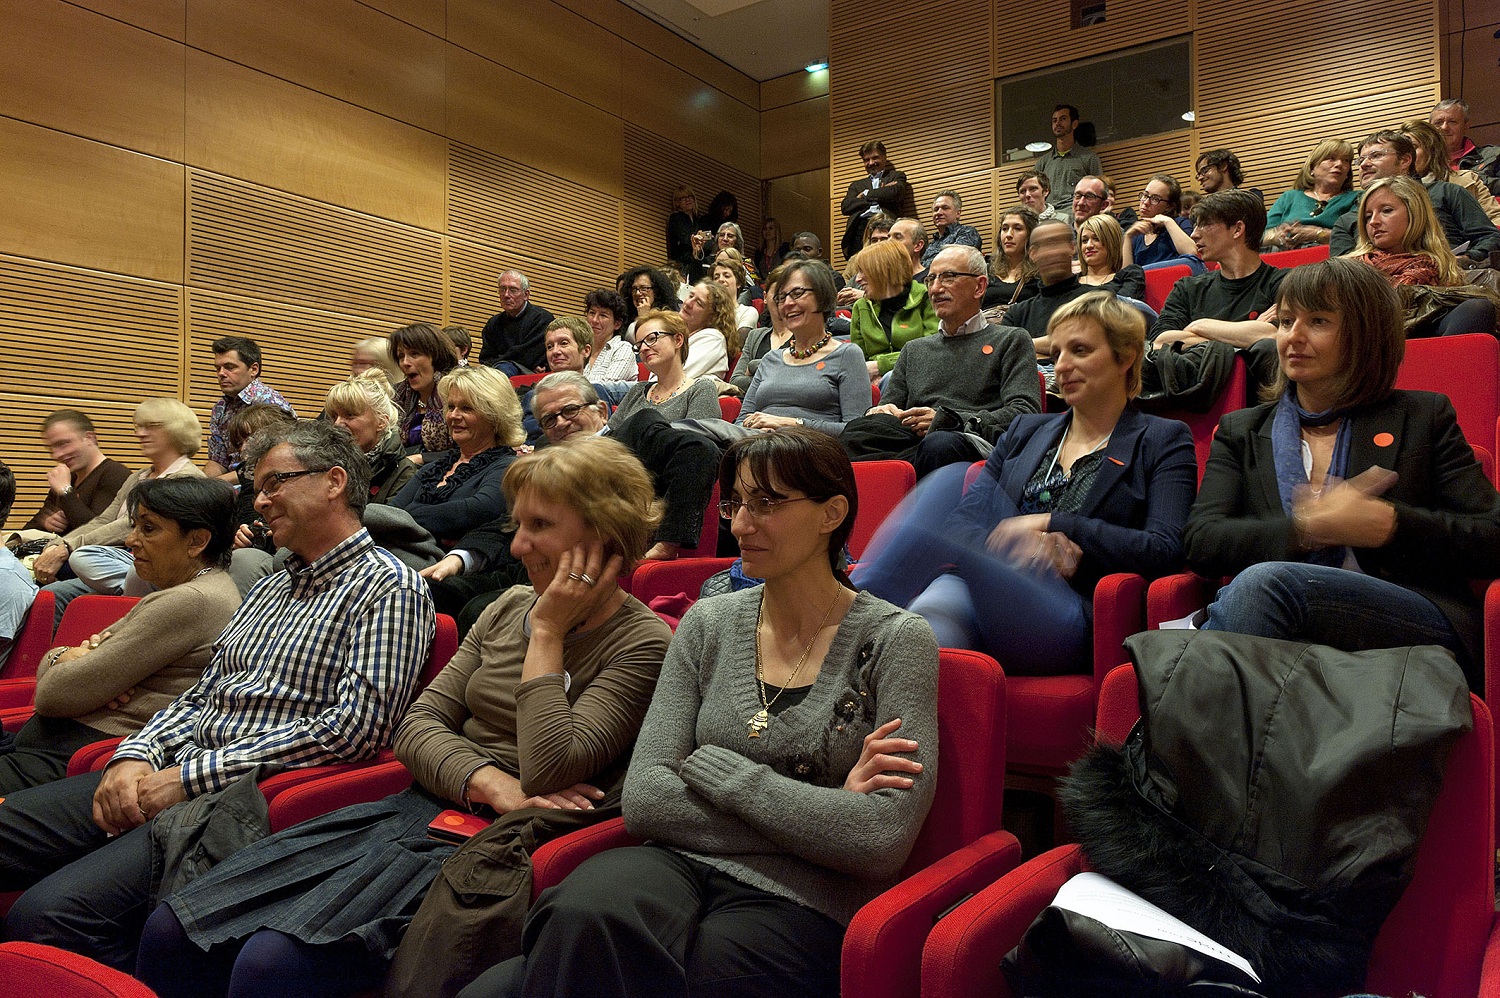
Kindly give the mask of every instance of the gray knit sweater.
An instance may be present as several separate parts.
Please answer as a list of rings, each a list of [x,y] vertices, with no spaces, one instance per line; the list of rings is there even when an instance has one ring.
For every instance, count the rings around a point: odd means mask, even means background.
[[[762,707],[755,678],[754,635],[762,591],[759,587],[699,601],[687,612],[672,642],[624,784],[624,815],[631,833],[676,849],[744,883],[794,901],[847,925],[859,908],[896,882],[932,801],[937,773],[937,646],[931,629],[920,617],[861,592],[842,622],[807,699],[775,716],[760,739],[748,738],[747,720]],[[841,788],[860,755],[864,736],[894,716],[903,719],[898,734],[920,743],[914,758],[925,766],[912,788],[859,794]]]
[[[931,430],[958,430],[976,434],[993,443],[1018,414],[1041,412],[1041,392],[1032,340],[1025,330],[1009,326],[985,325],[972,334],[950,337],[941,332],[912,341],[902,347],[881,402],[902,408],[929,407],[939,410]]]

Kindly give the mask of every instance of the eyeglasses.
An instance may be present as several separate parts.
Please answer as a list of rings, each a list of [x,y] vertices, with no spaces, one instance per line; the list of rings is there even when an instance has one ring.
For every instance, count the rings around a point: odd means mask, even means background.
[[[1089,192],[1075,192],[1072,199],[1073,202],[1080,202],[1095,201],[1102,202],[1106,200],[1105,196]]]
[[[310,469],[291,472],[275,473],[268,475],[264,483],[256,489],[256,497],[263,496],[270,500],[280,493],[286,482],[306,476],[325,473],[329,469]]]
[[[650,295],[654,294],[654,290],[653,286],[649,284],[632,286],[631,290],[632,294],[637,296],[644,295]]]
[[[718,505],[719,514],[722,519],[731,520],[741,508],[746,509],[754,519],[763,519],[769,517],[782,505],[794,502],[807,500],[822,501],[810,496],[788,498],[757,497],[749,500],[722,500]]]
[[[517,287],[510,287],[500,286],[499,291],[500,295],[504,297],[518,296],[524,293],[524,289]]]
[[[1165,204],[1169,203],[1170,199],[1166,197],[1162,197],[1151,194],[1149,192],[1143,191],[1140,196],[1141,203],[1149,205],[1161,204]]]
[[[659,330],[644,335],[639,338],[636,343],[636,352],[639,353],[641,347],[649,346],[653,346],[662,338],[669,335],[667,332]]]
[[[571,422],[579,413],[591,407],[583,403],[566,404],[554,412],[540,417],[538,421],[543,430],[551,430],[560,420],[565,419]]]
[[[960,278],[969,277],[977,278],[984,275],[976,273],[947,271],[933,273],[929,273],[924,280],[926,285],[930,287],[941,284],[950,284]]]
[[[794,301],[799,301],[805,296],[811,293],[812,289],[805,287],[798,287],[789,289],[783,292],[778,292],[771,297],[775,304],[780,305],[789,300]]]

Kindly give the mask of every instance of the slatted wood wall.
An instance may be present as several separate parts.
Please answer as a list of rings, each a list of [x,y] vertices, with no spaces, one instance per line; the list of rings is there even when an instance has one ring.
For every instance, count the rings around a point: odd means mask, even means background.
[[[1439,96],[1440,0],[1424,0],[1373,7],[1348,0],[1273,0],[1252,4],[1226,4],[1195,0],[1109,0],[1105,24],[1072,30],[1068,4],[1013,0],[912,0],[882,5],[873,22],[869,5],[849,0],[831,0],[832,236],[841,235],[843,220],[836,208],[849,182],[863,175],[855,150],[868,138],[880,137],[914,184],[921,218],[930,226],[931,195],[949,185],[965,196],[964,221],[978,226],[992,249],[996,213],[1015,203],[1014,180],[1031,162],[995,165],[993,80],[1191,33],[1196,124],[1180,131],[1098,147],[1103,166],[1117,186],[1117,201],[1131,206],[1151,173],[1170,172],[1186,187],[1194,186],[1192,167],[1199,152],[1226,145],[1240,156],[1249,180],[1272,200],[1290,185],[1311,146],[1328,135],[1354,138],[1427,111]],[[900,57],[909,47],[870,44],[872,37],[934,40],[917,64]]]
[[[580,313],[583,296],[637,262],[661,262],[671,190],[685,180],[707,201],[720,188],[735,192],[750,241],[758,239],[761,210],[760,85],[613,0],[255,0],[0,0],[7,55],[0,67],[0,451],[21,484],[11,527],[35,511],[48,462],[36,430],[44,414],[66,404],[93,414],[111,455],[140,464],[129,421],[136,401],[155,394],[183,398],[206,420],[217,398],[208,346],[218,335],[249,335],[266,351],[265,377],[304,413],[317,412],[328,385],[344,374],[352,342],[418,320],[464,324],[474,335],[497,308],[496,279],[503,268],[520,267],[532,280],[533,300],[559,314]]]

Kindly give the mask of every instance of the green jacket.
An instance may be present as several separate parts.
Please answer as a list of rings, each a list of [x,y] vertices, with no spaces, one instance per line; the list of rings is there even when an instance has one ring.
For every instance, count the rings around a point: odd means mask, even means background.
[[[901,349],[906,343],[939,332],[939,321],[929,300],[926,285],[914,281],[905,304],[899,309],[892,320],[891,333],[887,334],[878,317],[879,301],[867,297],[856,300],[852,310],[850,332],[852,342],[862,350],[867,360],[876,360],[881,375],[888,373],[894,365]]]

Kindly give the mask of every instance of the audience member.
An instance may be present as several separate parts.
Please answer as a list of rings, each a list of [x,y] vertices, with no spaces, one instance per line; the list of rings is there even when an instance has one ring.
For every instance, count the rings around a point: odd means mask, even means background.
[[[1139,198],[1139,219],[1123,232],[1123,263],[1146,267],[1188,264],[1197,273],[1203,269],[1191,236],[1192,224],[1190,219],[1181,216],[1181,187],[1170,174],[1155,174],[1150,178]]]
[[[523,954],[481,976],[466,992],[476,998],[530,994],[615,995],[724,993],[728,982],[754,994],[831,995],[838,993],[840,949],[846,925],[860,907],[896,882],[932,801],[937,743],[937,647],[922,621],[844,583],[842,550],[859,503],[851,467],[830,437],[797,429],[741,440],[726,455],[719,479],[724,510],[742,547],[745,574],[766,579],[763,585],[695,603],[672,640],[625,784],[626,828],[649,845],[607,850],[592,857],[540,899],[527,920]]]
[[[751,430],[779,430],[794,426],[806,426],[837,436],[847,422],[864,414],[870,406],[870,382],[861,348],[848,341],[834,339],[827,329],[827,318],[833,310],[836,292],[831,270],[820,261],[797,261],[785,267],[777,293],[783,321],[793,337],[782,349],[764,355],[747,389],[737,423]]]
[[[898,455],[912,462],[919,478],[946,464],[982,458],[1017,414],[1040,411],[1040,393],[1030,345],[1024,330],[986,324],[980,309],[987,281],[984,257],[973,247],[950,247],[935,258],[926,280],[932,305],[940,323],[940,333],[909,342],[900,352],[879,405],[870,409],[868,415],[886,417],[887,427],[862,429],[865,435],[878,436],[870,430],[887,429],[897,431],[871,443],[846,440],[846,447],[862,458]]]
[[[459,359],[450,339],[429,323],[418,323],[395,330],[390,337],[390,354],[404,375],[404,381],[396,387],[394,400],[400,413],[400,434],[403,446],[414,463],[421,464],[426,455],[444,452],[453,445],[443,415],[442,401],[438,394],[438,383],[442,377],[459,366]]]
[[[752,258],[755,269],[760,275],[768,275],[775,269],[790,250],[790,244],[783,240],[780,224],[777,218],[767,215],[763,221],[761,241]]]
[[[1479,163],[1479,151],[1474,142],[1466,135],[1469,116],[1469,105],[1461,99],[1447,98],[1438,102],[1430,112],[1429,121],[1443,136],[1449,157],[1450,168],[1454,170],[1472,169]]]
[[[635,328],[639,315],[652,310],[678,310],[682,302],[676,287],[665,272],[659,269],[644,266],[634,268],[621,275],[618,282],[618,290],[627,303],[629,323],[626,328],[624,338],[633,345],[636,341]]]
[[[627,304],[617,292],[601,288],[590,292],[585,299],[585,318],[593,334],[593,343],[590,359],[585,369],[589,376],[601,381],[635,381],[638,373],[632,344],[625,339],[622,332],[629,313]]]
[[[257,582],[272,571],[275,548],[268,531],[255,506],[256,497],[250,470],[242,463],[238,472],[238,485],[234,503],[232,549],[229,564],[229,573],[242,597]],[[242,408],[231,417],[227,430],[232,449],[238,451],[258,432],[272,428],[281,433],[297,419],[276,406],[257,404]],[[365,380],[377,385],[385,380],[377,371],[364,376]],[[395,460],[415,472],[416,466],[404,460],[401,452],[397,449]]]
[[[588,367],[592,356],[593,332],[589,324],[581,318],[569,316],[552,319],[548,324],[544,339],[544,347],[548,371],[553,372],[565,370],[582,371]]]
[[[941,250],[950,246],[970,246],[982,251],[982,236],[975,227],[961,224],[962,200],[957,192],[949,190],[941,193],[934,199],[932,213],[934,233],[923,254],[922,263],[927,267]]]
[[[739,338],[733,296],[720,285],[709,281],[699,281],[683,301],[680,312],[692,345],[691,362],[684,358],[685,373],[689,378],[707,374],[722,380],[728,376],[730,355],[738,353]],[[641,340],[638,330],[637,343]]]
[[[1487,260],[1492,249],[1500,249],[1500,231],[1492,224],[1469,192],[1451,182],[1422,180],[1451,249],[1457,251],[1460,246],[1467,246],[1466,255],[1473,260]],[[1367,187],[1376,179],[1401,175],[1415,175],[1416,151],[1410,139],[1395,130],[1382,130],[1371,135],[1360,144],[1360,184]],[[1358,213],[1357,205],[1341,215],[1334,225],[1330,246],[1332,255],[1343,255],[1353,250]]]
[[[1191,433],[1181,421],[1140,414],[1129,403],[1140,390],[1146,321],[1140,311],[1097,291],[1064,305],[1053,316],[1046,334],[1053,345],[1058,392],[1068,405],[1067,413],[1018,416],[997,443],[974,486],[965,491],[966,465],[951,465],[927,477],[901,511],[883,525],[853,578],[859,587],[922,615],[932,626],[942,648],[977,648],[1005,663],[1008,672],[1025,675],[1085,672],[1092,670],[1092,599],[1097,581],[1111,572],[1135,572],[1153,578],[1181,568],[1181,530],[1194,496],[1197,472]]]
[[[62,535],[83,525],[106,509],[131,473],[128,467],[104,456],[99,446],[95,427],[87,415],[76,410],[64,409],[52,413],[42,422],[41,435],[55,464],[47,473],[48,492],[41,507],[24,525],[23,529],[36,530]]]
[[[1354,155],[1352,146],[1342,139],[1326,139],[1314,147],[1300,171],[1295,186],[1281,195],[1268,212],[1267,227],[1261,244],[1268,248],[1289,249],[1329,243],[1333,223],[1357,202],[1358,193],[1352,189],[1351,163]]]
[[[705,217],[698,213],[696,196],[690,187],[684,184],[674,190],[672,198],[673,211],[669,215],[666,231],[666,241],[667,257],[686,266],[695,259],[702,245],[708,241],[705,229]],[[694,236],[700,236],[697,247],[694,244]]]
[[[1001,311],[990,313],[990,321],[996,321],[995,315],[1003,316],[1010,306],[1036,295],[1040,289],[1039,275],[1027,252],[1031,232],[1039,222],[1039,215],[1027,205],[1018,205],[1007,210],[1001,215],[997,239],[997,251],[990,260],[989,281],[982,304],[986,310],[997,309]],[[1048,217],[1066,221],[1062,215],[1046,205],[1054,213]]]
[[[399,416],[390,389],[368,376],[355,376],[335,384],[328,390],[324,411],[324,417],[348,430],[356,445],[366,458],[370,468],[369,503],[386,504],[416,474],[417,466],[404,458],[404,449],[398,428]]]
[[[543,341],[547,325],[553,318],[552,314],[540,306],[532,305],[529,300],[530,286],[528,278],[520,270],[508,269],[498,277],[498,286],[502,309],[488,320],[482,330],[479,361],[510,376],[533,373],[544,369],[544,352]]]
[[[890,372],[900,351],[907,343],[938,332],[938,320],[930,301],[926,285],[910,276],[911,258],[905,246],[894,239],[862,249],[851,261],[869,290],[868,294],[854,303],[851,316],[851,343],[863,353],[870,382]]]
[[[761,360],[768,352],[779,349],[790,341],[791,335],[784,322],[780,308],[775,301],[775,295],[779,289],[782,276],[788,266],[806,259],[799,254],[790,254],[787,261],[770,273],[765,286],[765,300],[768,325],[751,331],[746,337],[741,352],[729,379],[732,386],[742,395],[747,388]]]
[[[735,325],[741,336],[759,325],[759,312],[745,300],[752,289],[752,283],[743,258],[735,250],[721,250],[716,258],[711,277],[713,281],[728,291],[734,301]]]
[[[884,142],[873,140],[864,143],[858,151],[867,175],[850,183],[840,206],[841,214],[849,218],[840,242],[844,257],[848,259],[861,249],[866,225],[874,216],[882,211],[897,217],[915,214],[915,205],[911,187],[905,174],[889,162]],[[812,233],[798,233],[793,239],[791,249],[798,250],[797,238]],[[816,254],[803,249],[812,258],[821,258],[821,244]]]
[[[53,593],[59,623],[68,602],[85,593],[141,596],[153,588],[134,574],[131,554],[122,546],[130,531],[129,495],[139,483],[157,478],[202,477],[204,473],[191,463],[202,439],[202,425],[196,414],[178,399],[154,398],[139,403],[134,414],[135,434],[148,467],[130,476],[101,514],[47,545],[31,566],[36,579]],[[59,573],[65,561],[76,577],[59,580]]]
[[[1006,323],[1025,330],[1032,338],[1035,357],[1044,362],[1052,356],[1052,345],[1046,334],[1052,314],[1066,303],[1095,290],[1082,282],[1072,268],[1077,255],[1077,233],[1058,218],[1045,223],[1039,222],[1032,230],[1028,244],[1028,257],[1038,273],[1041,286],[1037,294],[1013,306],[1006,314]]]
[[[1229,149],[1219,148],[1201,153],[1195,162],[1195,176],[1203,195],[1241,188],[1244,183],[1243,169],[1237,155]],[[1262,196],[1259,188],[1249,187],[1245,189],[1258,196]]]
[[[73,753],[89,743],[133,734],[201,678],[217,640],[240,603],[240,593],[226,572],[234,530],[235,493],[226,483],[213,479],[185,478],[145,481],[132,490],[129,502],[131,529],[125,543],[134,558],[134,571],[154,588],[120,620],[74,647],[55,647],[44,655],[37,668],[33,715],[15,734],[14,750],[0,755],[0,793],[4,795],[63,778]]]
[[[430,460],[390,499],[390,504],[407,512],[450,553],[435,565],[423,570],[423,575],[440,579],[467,571],[470,566],[464,555],[464,539],[472,532],[507,514],[500,485],[506,470],[517,457],[514,448],[524,442],[521,407],[508,378],[491,370],[477,366],[453,370],[443,377],[440,388],[453,449]]]
[[[5,545],[0,545],[0,668],[5,665],[15,640],[24,626],[37,591],[37,585],[31,573]],[[15,476],[4,462],[0,462],[0,524],[8,517],[14,500],[15,490]]]
[[[452,341],[458,360],[459,366],[468,366],[468,360],[472,347],[472,340],[465,327],[454,325],[442,327],[441,332]]]
[[[1100,213],[1111,213],[1114,205],[1112,186],[1100,175],[1087,175],[1078,180],[1074,187],[1071,202],[1074,226],[1080,225],[1088,218]]]
[[[890,228],[890,240],[903,246],[911,258],[912,279],[918,281],[924,279],[928,267],[922,262],[925,253],[928,238],[925,229],[919,221],[911,218],[900,218]]]
[[[372,367],[376,368],[387,377],[390,384],[394,386],[403,380],[403,376],[390,355],[388,337],[372,336],[361,340],[352,347],[349,367],[351,375],[357,375]]]
[[[1052,204],[1059,208],[1066,208],[1068,193],[1074,192],[1079,181],[1087,176],[1098,176],[1103,172],[1098,156],[1092,151],[1076,144],[1075,135],[1079,122],[1079,110],[1071,104],[1057,104],[1051,116],[1050,125],[1054,140],[1054,148],[1038,156],[1034,169],[1047,175],[1051,191],[1056,193]]]
[[[656,494],[662,500],[661,521],[652,538],[652,546],[642,557],[648,560],[672,560],[682,548],[697,548],[702,532],[704,514],[709,500],[720,455],[718,447],[703,434],[675,427],[655,409],[642,408],[608,433],[635,453],[651,476]],[[551,445],[574,437],[603,434],[609,417],[608,408],[586,378],[569,373],[544,378],[533,392],[533,407]],[[713,551],[698,551],[699,556],[712,556]]]
[[[1450,166],[1443,136],[1426,120],[1416,119],[1401,125],[1401,131],[1414,145],[1414,162],[1413,171],[1425,184],[1434,181],[1448,181],[1469,192],[1492,223],[1500,225],[1500,204],[1480,177],[1472,170],[1453,170]]]
[[[1324,644],[1348,651],[1436,643],[1453,651],[1475,691],[1483,690],[1482,610],[1467,581],[1500,573],[1500,499],[1460,432],[1451,402],[1442,395],[1393,389],[1405,347],[1397,292],[1373,269],[1358,261],[1337,259],[1291,269],[1279,288],[1277,346],[1280,364],[1271,402],[1225,415],[1215,436],[1201,488],[1184,533],[1188,563],[1205,577],[1235,576],[1209,607],[1206,628]]]
[[[638,321],[636,345],[640,361],[655,378],[651,381],[637,383],[630,388],[610,418],[609,425],[612,432],[638,410],[653,406],[668,420],[721,418],[717,390],[711,378],[689,376],[683,368],[689,357],[689,332],[680,314],[662,310],[644,313]]]
[[[1109,291],[1124,297],[1142,300],[1145,289],[1145,275],[1142,266],[1124,263],[1124,234],[1113,216],[1106,214],[1093,215],[1078,227],[1078,260],[1080,264],[1079,282],[1083,285]]]
[[[482,862],[488,876],[529,876],[528,850],[548,838],[615,815],[629,752],[646,712],[670,635],[667,625],[615,583],[641,553],[655,521],[650,484],[639,463],[614,441],[585,440],[525,457],[506,478],[506,500],[517,513],[516,553],[526,563],[531,585],[512,588],[487,609],[453,659],[413,704],[396,731],[395,752],[416,780],[414,787],[380,801],[347,807],[254,844],[168,898],[154,911],[143,935],[139,975],[166,998],[278,989],[289,976],[303,992],[349,993],[380,988],[401,938],[445,860],[461,851],[473,856],[513,842],[508,858]],[[445,946],[420,953],[413,968],[426,993],[446,993],[493,958],[466,972],[452,965],[464,959]],[[463,845],[425,841],[413,848],[431,822],[455,806],[495,818],[495,824]],[[489,935],[502,929],[483,920],[489,911],[467,899],[465,936]],[[520,938],[473,943],[481,954],[517,952]],[[454,968],[462,979],[439,989],[433,983]],[[517,931],[526,906],[522,898],[514,914]]]
[[[1467,285],[1465,276],[1449,248],[1422,184],[1412,176],[1397,176],[1378,179],[1365,188],[1360,207],[1358,239],[1352,255],[1378,269],[1393,286],[1410,288],[1425,299],[1434,299],[1430,288],[1456,288]],[[1406,323],[1406,337],[1497,333],[1495,300],[1486,290],[1473,287],[1473,297],[1422,310],[1422,324]],[[1407,315],[1415,311],[1407,306]]]
[[[219,478],[233,484],[237,482],[238,455],[229,451],[225,431],[229,416],[246,405],[260,403],[276,405],[295,415],[295,411],[287,400],[260,380],[263,355],[254,340],[231,336],[218,339],[211,345],[216,379],[223,396],[215,405],[210,416],[208,443],[208,460],[204,469],[205,476]],[[194,454],[198,450],[196,446],[185,454]]]
[[[154,882],[152,841],[155,818],[178,802],[224,789],[259,766],[259,773],[367,758],[389,743],[397,720],[409,702],[431,643],[435,621],[422,581],[392,556],[374,547],[359,520],[368,492],[364,462],[346,431],[324,421],[306,420],[280,435],[253,438],[244,455],[253,470],[258,506],[277,543],[295,552],[285,572],[257,585],[227,626],[200,681],[119,745],[110,764],[100,772],[71,777],[9,795],[0,811],[0,890],[26,890],[5,918],[8,938],[60,946],[121,969],[130,967]]]
[[[1029,170],[1020,174],[1017,178],[1015,187],[1019,203],[1034,213],[1039,220],[1058,216],[1068,220],[1066,207],[1060,208],[1050,202],[1051,191],[1050,180],[1045,172],[1038,170]]]

